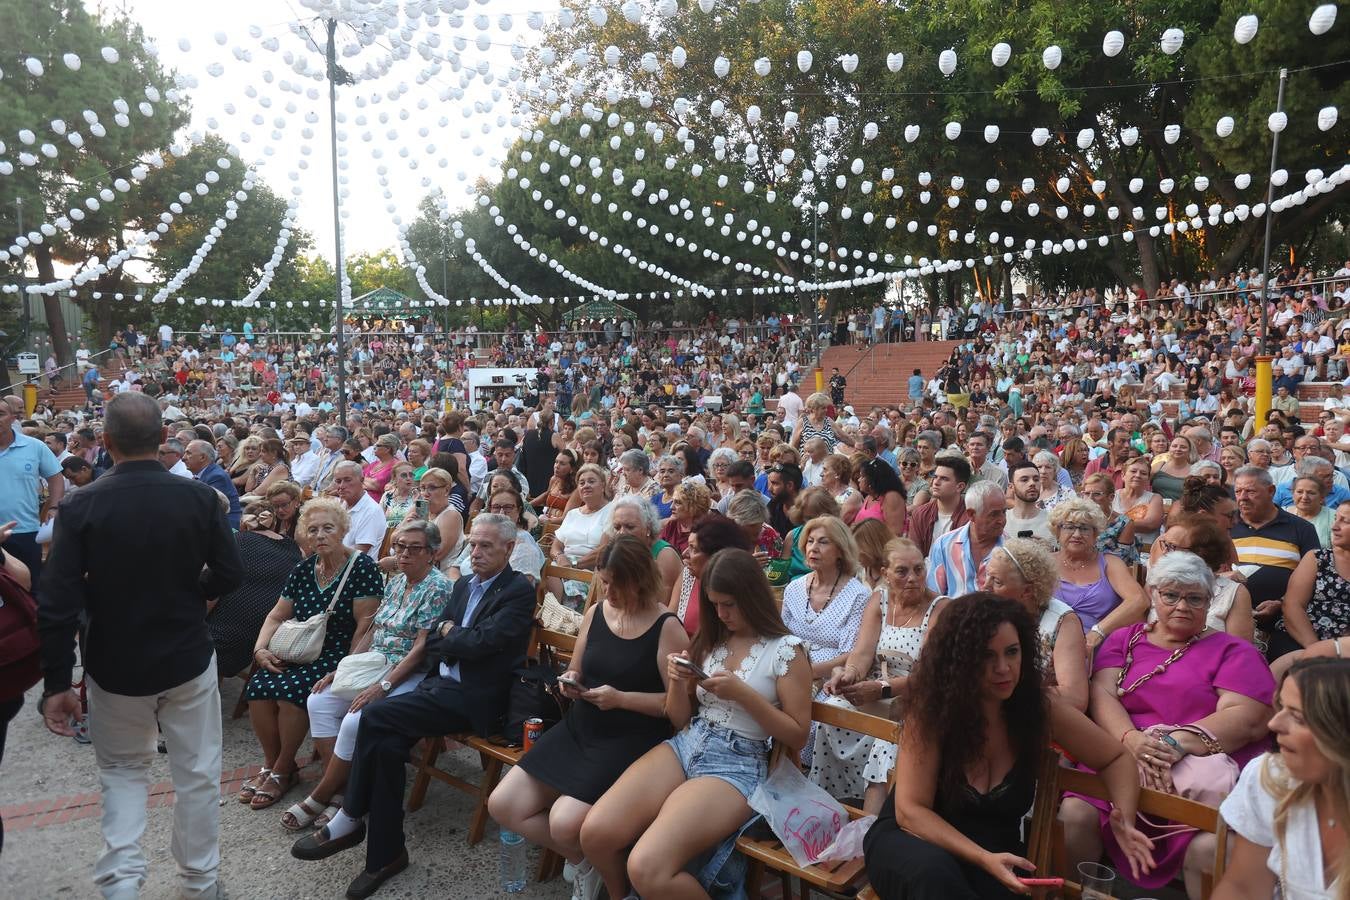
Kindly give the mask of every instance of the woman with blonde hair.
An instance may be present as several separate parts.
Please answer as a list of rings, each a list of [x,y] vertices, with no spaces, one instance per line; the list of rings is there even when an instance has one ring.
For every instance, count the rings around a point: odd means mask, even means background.
[[[832,516],[822,516],[809,520],[802,528],[797,541],[810,572],[789,583],[784,590],[782,612],[783,621],[790,631],[808,644],[814,676],[819,678],[829,677],[835,667],[843,664],[856,641],[864,608],[872,591],[857,577],[859,565],[857,546],[852,534],[842,520]]]
[[[247,471],[245,495],[252,495],[265,498],[272,485],[290,479],[289,457],[281,440],[274,438],[270,438],[260,441],[258,459]]]
[[[851,530],[858,548],[859,560],[859,577],[870,587],[875,589],[881,582],[886,564],[886,549],[895,537],[885,523],[875,519],[868,519],[857,523]]]
[[[1178,434],[1173,436],[1165,456],[1155,458],[1152,482],[1152,489],[1168,501],[1175,501],[1180,499],[1183,487],[1197,458],[1197,454],[1193,443],[1190,438],[1183,434]]]
[[[683,482],[675,486],[671,507],[671,515],[660,530],[659,538],[675,549],[676,553],[682,555],[688,543],[688,537],[693,527],[711,508],[712,495],[706,485],[690,482]]]
[[[746,489],[733,496],[727,507],[727,516],[740,526],[753,545],[753,555],[763,565],[767,565],[768,561],[779,556],[783,549],[783,538],[768,522],[769,514],[767,504],[762,494],[752,489]]]
[[[783,542],[782,557],[789,559],[788,578],[797,578],[810,572],[800,549],[798,539],[804,524],[820,516],[840,516],[840,506],[823,485],[803,489],[788,510],[788,519],[797,525],[788,532]]]
[[[1279,895],[1289,899],[1320,898],[1350,899],[1350,872],[1345,871],[1346,847],[1344,823],[1350,810],[1350,707],[1350,660],[1317,658],[1295,662],[1278,691],[1275,714],[1269,722],[1279,750],[1263,754],[1244,770],[1235,788],[1223,802],[1219,811],[1233,833],[1227,870],[1211,896],[1212,900],[1254,900]]]
[[[1057,595],[1077,612],[1087,631],[1088,647],[1095,647],[1113,631],[1129,624],[1143,621],[1148,611],[1148,597],[1120,558],[1098,550],[1098,540],[1106,527],[1106,519],[1098,505],[1091,500],[1079,498],[1058,504],[1050,515],[1050,525],[1060,548],[1055,555],[1061,579]]]
[[[1081,438],[1075,437],[1066,441],[1060,451],[1059,458],[1061,466],[1069,475],[1075,488],[1081,484],[1089,458],[1089,451],[1086,443]]]
[[[1084,632],[1081,621],[1072,608],[1053,595],[1060,585],[1060,576],[1054,558],[1041,541],[1025,538],[1009,538],[992,552],[986,567],[985,590],[1022,604],[1037,622],[1044,667],[1050,689],[1065,701],[1080,711],[1085,711],[1088,705],[1089,689]]]
[[[416,499],[416,494],[413,465],[409,462],[399,461],[393,467],[388,489],[381,498],[381,507],[385,514],[388,527],[396,527],[413,511]]]
[[[257,435],[250,435],[240,441],[233,458],[228,466],[227,471],[235,485],[237,491],[241,494],[245,494],[249,475],[254,464],[258,462],[261,452],[263,440]]]
[[[807,440],[818,437],[824,440],[830,453],[833,452],[838,442],[832,423],[828,420],[828,412],[833,405],[830,396],[822,392],[817,392],[808,396],[804,405],[804,415],[799,418],[788,443],[793,449],[804,447]]]
[[[1230,484],[1234,482],[1236,470],[1247,464],[1247,457],[1245,449],[1241,445],[1235,444],[1220,449],[1218,462],[1226,474],[1225,483]]]
[[[854,467],[848,458],[840,454],[830,454],[822,462],[820,486],[828,491],[840,508],[840,515],[846,523],[851,525],[863,502],[862,494],[852,485]]]

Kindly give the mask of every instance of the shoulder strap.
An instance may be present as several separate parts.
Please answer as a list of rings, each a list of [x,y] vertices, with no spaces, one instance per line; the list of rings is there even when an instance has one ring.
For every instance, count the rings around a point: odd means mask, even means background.
[[[331,613],[339,601],[344,587],[349,574],[359,553],[354,552],[350,554],[334,593],[333,598],[326,610],[326,613]]]

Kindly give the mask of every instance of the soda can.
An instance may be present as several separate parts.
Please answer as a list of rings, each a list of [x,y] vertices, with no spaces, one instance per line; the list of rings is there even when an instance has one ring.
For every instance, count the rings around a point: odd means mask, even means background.
[[[525,720],[523,731],[523,747],[524,751],[528,752],[542,733],[544,729],[544,723],[543,718],[533,717]]]

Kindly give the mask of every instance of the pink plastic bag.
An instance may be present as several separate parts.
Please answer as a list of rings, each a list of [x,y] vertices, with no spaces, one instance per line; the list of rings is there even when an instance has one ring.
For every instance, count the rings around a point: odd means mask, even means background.
[[[832,844],[849,819],[845,808],[821,788],[808,780],[793,763],[783,757],[777,764],[766,780],[758,786],[748,800],[750,807],[762,815],[798,865],[805,866],[816,862],[820,853]]]
[[[867,815],[849,822],[839,831],[834,841],[817,856],[817,863],[833,862],[844,863],[864,856],[863,844],[866,834],[876,820],[876,815]]]

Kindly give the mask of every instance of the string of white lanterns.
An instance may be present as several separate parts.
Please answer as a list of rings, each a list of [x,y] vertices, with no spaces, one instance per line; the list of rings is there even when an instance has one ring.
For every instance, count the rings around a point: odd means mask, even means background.
[[[198,270],[227,228],[230,222],[237,218],[239,204],[245,202],[254,186],[254,173],[250,170],[245,172],[240,188],[231,198],[227,199],[222,215],[216,219],[187,264],[170,278],[152,297],[152,302],[161,303],[171,295],[179,290]],[[228,158],[222,157],[217,160],[217,168],[230,169],[231,162]]]
[[[34,149],[20,149],[15,156],[19,165],[28,168],[37,166],[45,159],[56,160],[61,154],[60,142],[44,141],[39,145],[40,136],[33,129],[23,128],[17,132],[19,147]],[[86,141],[82,131],[72,130],[66,119],[56,118],[50,121],[47,126],[51,132],[77,151],[85,147]],[[153,117],[156,104],[163,98],[175,103],[178,95],[176,89],[170,89],[167,99],[152,83],[144,86],[144,93],[147,99],[139,102],[137,108],[143,117]],[[97,112],[86,108],[81,114],[90,134],[98,138],[106,137],[107,128],[101,121]],[[122,128],[130,127],[132,121],[130,117],[131,105],[124,99],[119,97],[113,101],[115,123]],[[0,160],[0,176],[9,176],[16,170],[11,160]],[[4,153],[9,148],[0,140],[0,153]]]

